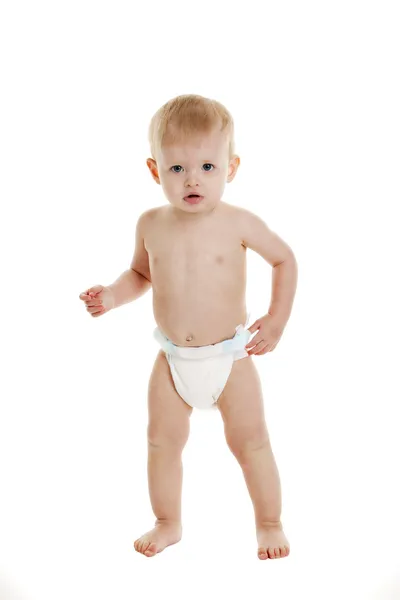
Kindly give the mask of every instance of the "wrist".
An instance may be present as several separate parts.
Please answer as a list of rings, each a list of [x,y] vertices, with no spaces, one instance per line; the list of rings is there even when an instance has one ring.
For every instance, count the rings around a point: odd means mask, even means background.
[[[108,286],[105,286],[105,289],[109,291],[111,299],[111,302],[112,306],[110,306],[109,310],[111,310],[115,308],[116,306],[116,296],[114,291],[112,287],[112,285]]]
[[[277,328],[284,329],[287,323],[288,319],[286,315],[278,313],[274,313],[268,312],[267,314]]]

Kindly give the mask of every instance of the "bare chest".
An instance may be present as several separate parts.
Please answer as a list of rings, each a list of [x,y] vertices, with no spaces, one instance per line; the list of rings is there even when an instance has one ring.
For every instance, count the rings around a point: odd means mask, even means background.
[[[152,280],[154,313],[159,327],[171,340],[180,345],[204,345],[231,337],[237,324],[242,322],[245,312],[246,250],[234,221],[226,212],[223,218],[217,218],[186,226],[160,219],[147,234],[145,243],[149,258],[149,268]]]
[[[167,283],[180,292],[184,286],[187,293],[212,283],[227,284],[233,276],[237,278],[244,266],[246,250],[235,230],[219,221],[214,223],[188,227],[172,226],[160,229],[148,238],[146,247],[149,255],[149,265],[154,290]]]

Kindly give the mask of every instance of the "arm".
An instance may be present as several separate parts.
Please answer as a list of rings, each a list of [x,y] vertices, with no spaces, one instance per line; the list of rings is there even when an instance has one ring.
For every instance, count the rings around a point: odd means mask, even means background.
[[[293,253],[281,263],[273,267],[272,280],[272,289],[270,306],[267,312],[272,316],[283,326],[285,326],[290,316],[296,290],[298,273],[297,262]]]
[[[136,227],[135,244],[134,255],[131,262],[130,268],[122,273],[118,279],[108,287],[112,290],[114,298],[114,308],[135,300],[144,294],[151,286],[151,280],[148,254],[145,248],[144,241],[144,233],[147,214],[148,210],[139,217]]]
[[[273,267],[271,300],[268,312],[283,328],[289,319],[294,299],[297,283],[298,272],[296,259],[292,250],[277,234],[270,230],[261,218],[244,209],[241,209],[240,220],[243,245],[252,249],[260,255]]]

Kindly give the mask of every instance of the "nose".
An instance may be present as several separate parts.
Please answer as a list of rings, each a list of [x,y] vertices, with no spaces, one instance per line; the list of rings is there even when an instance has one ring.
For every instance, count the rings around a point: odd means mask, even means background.
[[[198,184],[196,179],[194,178],[189,178],[186,180],[186,184],[185,187],[190,188],[198,187]]]
[[[197,178],[193,172],[191,172],[187,175],[185,183],[186,187],[193,187],[198,185],[198,182]]]

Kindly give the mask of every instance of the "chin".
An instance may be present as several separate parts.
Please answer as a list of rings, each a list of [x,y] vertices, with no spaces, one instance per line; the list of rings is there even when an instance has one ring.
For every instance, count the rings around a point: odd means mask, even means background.
[[[191,204],[187,202],[183,199],[172,201],[168,200],[172,207],[178,210],[188,213],[211,212],[219,205],[220,201],[209,201],[204,198],[199,202],[195,204]]]
[[[200,209],[205,206],[209,208],[209,204],[205,201],[204,197],[200,202],[193,204],[192,204],[188,202],[183,199],[177,201],[171,202],[171,205],[178,209],[179,209],[191,212],[198,210],[202,210]]]

